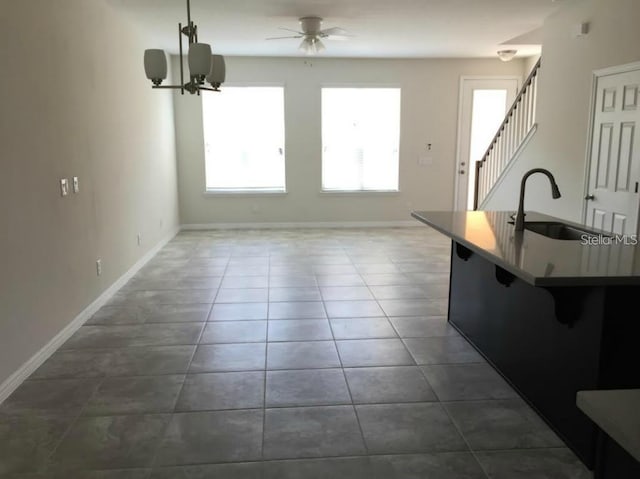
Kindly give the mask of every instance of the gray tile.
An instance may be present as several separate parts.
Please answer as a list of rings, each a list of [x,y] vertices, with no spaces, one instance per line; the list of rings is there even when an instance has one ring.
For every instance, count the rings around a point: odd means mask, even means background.
[[[261,447],[263,428],[263,410],[238,410],[236,411],[219,411],[175,414],[172,418],[163,442],[157,454],[157,465],[181,465],[226,462],[233,462],[257,460],[261,458]]]
[[[23,383],[0,405],[0,415],[49,415],[72,416],[78,415],[82,407],[88,402],[100,383],[100,379],[59,379],[55,380],[28,380]]]
[[[296,276],[294,275],[308,276],[313,275],[313,266],[309,264],[299,262],[297,263],[283,263],[284,259],[271,257],[270,274],[274,276]]]
[[[105,306],[101,308],[90,318],[85,323],[85,325],[104,325],[127,324],[143,324],[147,319],[142,313],[144,310],[143,306],[135,305],[129,306]]]
[[[245,344],[224,344],[202,345],[198,346],[189,371],[192,373],[226,371],[261,370],[265,369],[265,343],[247,343]]]
[[[364,286],[349,286],[345,287],[321,287],[322,298],[326,301],[362,300],[372,300],[374,299],[368,288]]]
[[[272,459],[360,455],[366,453],[355,413],[352,406],[325,406],[321,407],[287,408],[269,409],[265,410],[264,451],[264,459]]]
[[[79,470],[73,469],[69,470],[64,468],[51,468],[45,473],[23,474],[4,476],[0,476],[3,479],[68,479],[71,477],[74,479],[148,479],[151,469],[144,468],[126,469],[96,470]]]
[[[229,264],[225,271],[225,277],[240,276],[244,277],[251,276],[265,276],[269,274],[269,264],[242,265],[244,264]]]
[[[269,285],[269,280],[268,276],[264,275],[265,276],[225,276],[221,283],[220,288],[267,288]]]
[[[298,406],[344,404],[350,404],[351,400],[342,369],[318,369],[310,370],[267,371],[266,407]]]
[[[410,285],[414,283],[409,277],[402,273],[398,272],[396,273],[370,273],[362,274],[363,279],[368,286],[380,286],[403,285]]]
[[[172,412],[185,377],[181,375],[167,375],[165,376],[129,377],[121,378],[109,378],[105,379],[81,413],[86,416],[152,413]]]
[[[487,450],[529,448],[562,447],[564,444],[536,414],[533,410],[520,399],[446,403],[446,407],[461,432],[473,450]]]
[[[310,263],[314,265],[350,265],[351,261],[349,257],[340,250],[335,250],[333,251],[326,251],[326,254],[315,251],[309,258]]]
[[[223,303],[221,304],[214,304],[209,317],[209,321],[221,321],[244,320],[267,320],[268,303],[235,303],[227,304]]]
[[[114,352],[105,350],[74,350],[70,351],[60,350],[54,353],[29,377],[31,379],[80,378],[102,377],[106,375],[110,369],[113,361]]]
[[[331,275],[317,275],[317,282],[320,287],[336,287],[341,286],[345,287],[350,286],[365,286],[364,280],[362,278],[359,274],[335,274]]]
[[[515,398],[519,396],[490,365],[485,363],[471,363],[467,364],[457,364],[422,366],[422,370],[441,401],[475,400],[484,399],[500,399]]]
[[[396,274],[401,273],[400,269],[394,264],[390,262],[385,262],[383,263],[365,263],[357,265],[358,272],[363,275],[376,274]]]
[[[396,316],[443,316],[447,314],[448,310],[448,301],[445,299],[390,299],[379,301],[382,308],[387,316],[391,317]]]
[[[381,367],[344,369],[354,403],[391,403],[437,401],[436,396],[427,383],[418,368],[414,366],[401,366],[397,367]]]
[[[262,473],[263,467],[262,463],[237,463],[235,464],[218,464],[194,466],[185,466],[158,468],[153,471],[149,479],[263,479]]]
[[[449,451],[462,451],[467,450],[466,444],[449,418],[442,406],[438,403],[418,403],[414,404],[357,405],[356,408],[369,454],[389,453],[434,452]]]
[[[387,263],[391,261],[389,257],[384,254],[378,254],[377,255],[375,251],[369,254],[358,251],[356,252],[350,252],[349,255],[353,263],[357,266],[369,264],[376,264]]]
[[[143,308],[139,315],[145,318],[145,324],[154,323],[170,323],[193,322],[202,322],[206,321],[210,310],[210,304],[172,304],[170,305],[148,305]]]
[[[459,334],[448,322],[446,317],[391,317],[390,320],[401,338],[407,338],[442,337],[445,336],[459,336]]]
[[[341,360],[344,367],[375,366],[414,365],[413,359],[399,339],[372,339],[370,340],[346,340],[336,341]]]
[[[108,376],[156,375],[161,374],[177,374],[186,373],[190,362],[196,348],[195,346],[163,346],[159,347],[137,348],[122,349],[114,352],[113,360],[107,373]]]
[[[486,479],[484,472],[471,453],[463,452],[448,452],[444,453],[412,454],[377,456],[371,458],[373,479],[422,479],[426,478],[443,479]]]
[[[267,369],[271,370],[278,369],[298,369],[327,368],[340,367],[340,361],[333,341],[311,341],[307,342],[294,342],[268,343],[267,362]]]
[[[35,416],[13,417],[0,417],[0,475],[18,473],[36,472],[44,467],[48,458],[55,448],[73,421],[74,417],[39,417]]]
[[[318,265],[314,265],[313,268],[314,273],[318,275],[346,274],[358,274],[358,270],[354,266],[350,264],[322,264]]]
[[[431,337],[433,338],[406,339],[405,344],[418,364],[424,365],[429,364],[470,363],[484,362],[484,360],[470,344],[463,337]]]
[[[331,325],[335,339],[364,339],[387,338],[396,338],[397,334],[389,322],[386,318],[352,318],[348,319],[330,319]]]
[[[350,457],[346,458],[312,459],[277,461],[264,462],[264,479],[325,479],[329,478],[344,479],[367,479],[371,477],[371,467],[368,457]]]
[[[196,344],[205,323],[168,323],[165,324],[125,325],[103,326],[83,326],[61,347],[64,349],[88,349],[134,347]]]
[[[244,288],[242,289],[220,289],[215,299],[215,303],[236,303],[259,302],[268,302],[268,288]]]
[[[73,471],[73,479],[147,479],[150,473],[150,469],[118,469],[114,470],[104,470],[82,471]],[[64,471],[57,475],[55,479],[66,479],[69,477],[68,472]]]
[[[169,290],[212,290],[218,288],[221,280],[220,275],[224,272],[224,268],[220,267],[184,267],[184,271],[188,274],[191,273],[198,274],[198,276],[185,276],[173,278],[167,277],[156,277],[152,278],[143,276],[136,276],[125,285],[124,289],[128,291]]]
[[[264,385],[265,381],[264,372],[229,372],[188,375],[176,406],[177,411],[187,411],[261,408],[264,404]]]
[[[55,467],[67,469],[97,469],[149,467],[170,418],[170,415],[130,415],[126,416],[80,417],[65,437],[53,456],[52,461]]]
[[[384,312],[380,308],[377,302],[372,300],[370,301],[362,300],[364,301],[325,301],[325,305],[329,318],[344,318],[367,317],[380,317],[384,316]]]
[[[312,287],[317,286],[316,279],[313,275],[301,274],[294,274],[290,275],[270,275],[269,280],[269,287]]]
[[[268,250],[264,249],[254,250],[249,251],[245,250],[236,250],[232,252],[232,256],[229,260],[228,266],[241,266],[247,268],[261,267],[269,265],[269,259]]]
[[[476,452],[476,457],[491,479],[543,479],[592,479],[593,474],[588,470],[584,466],[569,449],[561,448],[557,449],[532,449],[492,452]]]
[[[281,288],[271,287],[269,290],[269,302],[287,302],[310,301],[320,301],[322,298],[320,294],[320,291],[316,285],[311,287],[299,287]]]
[[[375,298],[379,300],[394,299],[427,299],[427,294],[425,290],[422,286],[408,285],[391,285],[389,286],[370,286],[369,288]]]
[[[131,305],[140,304],[145,305],[150,303],[155,304],[187,304],[204,303],[211,304],[216,294],[217,289],[195,289],[191,290],[159,290],[129,291],[122,294],[118,293],[109,301],[108,305],[128,304]]]
[[[232,343],[266,342],[267,336],[267,321],[252,321],[215,321],[207,323],[199,344]]]
[[[325,310],[322,302],[316,302],[304,301],[302,302],[277,302],[269,304],[269,319],[317,319],[326,318]]]
[[[270,342],[287,341],[331,340],[333,338],[330,326],[328,320],[324,319],[317,319],[295,320],[270,320],[268,327],[268,339]]]

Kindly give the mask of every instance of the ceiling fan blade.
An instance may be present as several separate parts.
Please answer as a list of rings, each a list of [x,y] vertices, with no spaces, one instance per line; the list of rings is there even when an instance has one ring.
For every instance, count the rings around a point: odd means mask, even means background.
[[[294,39],[301,38],[304,36],[302,35],[298,35],[294,36],[288,36],[276,37],[272,37],[266,38],[266,40],[270,40],[285,39]]]
[[[344,40],[348,39],[352,37],[347,31],[339,27],[334,27],[319,31],[319,33],[322,38],[326,38],[334,40]]]
[[[304,35],[304,32],[299,31],[284,27],[278,27],[278,29],[287,31],[295,33],[299,35]]]

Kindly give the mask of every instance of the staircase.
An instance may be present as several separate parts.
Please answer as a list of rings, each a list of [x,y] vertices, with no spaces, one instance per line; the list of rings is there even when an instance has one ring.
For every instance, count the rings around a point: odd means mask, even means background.
[[[504,120],[482,158],[476,162],[474,197],[474,210],[478,209],[488,197],[501,177],[521,151],[535,131],[536,127],[536,101],[538,74],[542,60],[538,60],[517,96],[513,104],[505,116]]]

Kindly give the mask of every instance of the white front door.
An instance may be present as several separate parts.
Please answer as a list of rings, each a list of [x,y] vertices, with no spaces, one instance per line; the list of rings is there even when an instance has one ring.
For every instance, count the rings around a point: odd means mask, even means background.
[[[455,210],[466,210],[473,209],[473,199],[475,183],[475,163],[480,160],[497,132],[507,112],[512,105],[517,95],[519,82],[518,77],[495,77],[477,78],[464,77],[461,79],[458,135],[458,147],[456,168],[455,205]]]
[[[595,98],[590,157],[588,188],[585,200],[585,223],[590,226],[617,234],[637,234],[640,199],[640,78],[640,64],[637,70],[608,74],[596,77]]]

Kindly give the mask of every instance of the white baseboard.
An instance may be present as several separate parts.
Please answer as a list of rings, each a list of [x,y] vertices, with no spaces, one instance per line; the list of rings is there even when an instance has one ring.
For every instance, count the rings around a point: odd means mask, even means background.
[[[148,252],[96,299],[79,314],[45,346],[27,361],[15,372],[0,385],[0,405],[8,397],[69,338],[90,318],[123,286],[179,232],[181,228],[175,228],[155,246]]]
[[[278,222],[252,223],[220,223],[198,224],[183,224],[181,230],[186,231],[232,229],[287,229],[310,228],[382,228],[423,226],[424,225],[416,220],[404,220],[402,221],[358,221],[336,222]]]

